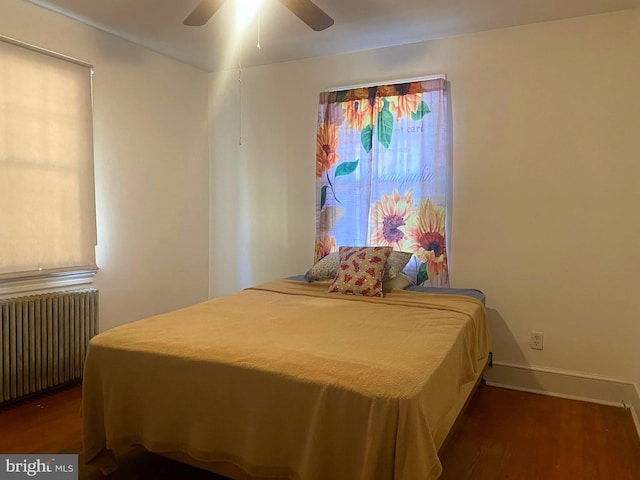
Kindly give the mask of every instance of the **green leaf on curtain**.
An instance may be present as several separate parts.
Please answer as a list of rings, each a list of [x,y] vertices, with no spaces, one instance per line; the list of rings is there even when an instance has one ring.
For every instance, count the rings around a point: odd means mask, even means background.
[[[420,266],[417,273],[417,284],[419,285],[428,280],[429,280],[427,270],[427,266],[425,262],[422,262]]]
[[[353,162],[344,162],[339,165],[336,169],[335,173],[335,177],[348,175],[354,172],[358,165],[359,161],[360,160],[357,160]]]
[[[417,111],[411,113],[411,118],[416,121],[422,119],[425,115],[430,113],[431,112],[427,104],[423,101],[422,101],[418,107]]]
[[[336,92],[336,102],[339,103],[346,101],[347,95],[349,91],[350,90],[344,90]]]
[[[361,135],[361,139],[362,145],[364,149],[367,153],[370,153],[372,149],[373,137],[373,130],[371,125],[369,124],[362,130]]]
[[[324,185],[321,189],[321,196],[320,209],[322,209],[326,203],[327,190],[328,186],[326,185]]]
[[[383,99],[384,106],[379,114],[378,121],[378,140],[384,148],[389,148],[391,142],[394,125],[394,118],[389,108],[389,102],[385,99]]]

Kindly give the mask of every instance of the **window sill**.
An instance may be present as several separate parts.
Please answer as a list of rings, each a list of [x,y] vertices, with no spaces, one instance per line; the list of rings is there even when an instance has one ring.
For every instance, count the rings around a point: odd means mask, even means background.
[[[47,293],[70,287],[94,283],[93,282],[96,271],[83,271],[63,274],[55,274],[38,277],[32,277],[20,279],[4,280],[0,281],[0,300],[12,297],[19,294],[23,295]]]

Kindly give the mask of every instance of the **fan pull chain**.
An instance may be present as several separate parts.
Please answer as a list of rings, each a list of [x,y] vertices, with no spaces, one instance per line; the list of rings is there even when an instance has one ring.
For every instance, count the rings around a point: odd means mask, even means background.
[[[238,143],[241,147],[242,143],[242,123],[243,125],[242,118],[242,67],[239,63],[238,76],[239,102],[239,116],[238,114],[239,122],[238,126],[239,128],[239,136]]]
[[[257,14],[258,18],[257,33],[257,44],[256,46],[258,50],[261,50],[260,37],[261,39],[261,20],[262,4],[260,1],[258,4],[258,10]]]
[[[242,128],[243,124],[242,119],[242,60],[242,32],[239,32],[238,37],[238,145],[242,147]]]

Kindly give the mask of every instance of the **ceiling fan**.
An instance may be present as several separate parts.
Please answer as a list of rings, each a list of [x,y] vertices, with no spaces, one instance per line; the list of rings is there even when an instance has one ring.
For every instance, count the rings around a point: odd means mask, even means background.
[[[333,25],[334,20],[310,0],[277,0],[311,28],[316,31],[321,31]],[[201,26],[207,23],[226,0],[201,0],[194,10],[184,19],[183,24],[189,26]]]

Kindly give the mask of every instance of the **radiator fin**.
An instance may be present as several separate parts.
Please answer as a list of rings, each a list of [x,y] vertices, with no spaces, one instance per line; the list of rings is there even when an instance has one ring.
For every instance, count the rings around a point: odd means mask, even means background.
[[[81,378],[89,340],[98,333],[98,289],[85,289],[36,295],[0,300],[0,404],[16,400]]]

